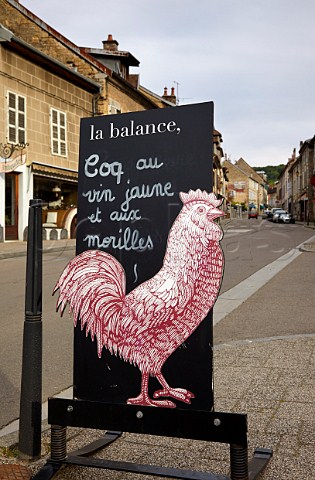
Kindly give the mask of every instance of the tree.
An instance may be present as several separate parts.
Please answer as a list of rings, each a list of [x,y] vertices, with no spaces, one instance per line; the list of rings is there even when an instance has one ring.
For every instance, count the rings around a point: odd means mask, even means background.
[[[258,172],[260,171],[264,171],[267,176],[267,181],[268,185],[274,185],[274,184],[278,179],[281,172],[285,166],[284,164],[281,164],[276,166],[270,165],[262,167],[253,167],[254,170]]]

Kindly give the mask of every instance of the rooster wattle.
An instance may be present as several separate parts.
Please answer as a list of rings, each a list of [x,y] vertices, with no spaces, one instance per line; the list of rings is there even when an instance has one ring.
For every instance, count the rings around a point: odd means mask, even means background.
[[[214,194],[199,190],[179,194],[184,206],[173,223],[169,233],[163,265],[157,274],[137,287],[126,295],[125,271],[118,261],[108,253],[97,250],[88,250],[78,255],[67,265],[53,291],[59,290],[57,308],[62,314],[68,302],[76,325],[79,318],[82,330],[86,326],[86,336],[90,333],[92,340],[96,335],[98,356],[101,357],[103,347],[127,361],[138,366],[142,375],[141,390],[138,397],[128,399],[126,403],[151,406],[175,408],[175,402],[159,397],[170,397],[190,404],[194,394],[186,389],[170,387],[160,371],[168,358],[195,330],[213,306],[219,292],[222,277],[224,260],[220,244],[222,229],[213,220],[225,214],[218,208],[221,203]],[[148,396],[149,376],[155,376],[162,388],[154,393],[153,399]]]

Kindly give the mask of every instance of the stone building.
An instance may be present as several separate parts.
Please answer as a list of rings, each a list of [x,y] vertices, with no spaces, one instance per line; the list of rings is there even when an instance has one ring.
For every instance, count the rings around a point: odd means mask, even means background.
[[[291,167],[296,161],[296,149],[294,148],[291,158],[288,159],[288,163],[282,170],[279,175],[277,182],[275,183],[276,191],[276,200],[273,206],[280,207],[288,212],[292,213],[292,186],[293,188],[292,176],[290,173]]]
[[[267,203],[267,194],[266,179],[264,179],[262,175],[258,174],[242,157],[235,163],[239,168],[248,175],[248,203],[249,205],[253,204],[259,211],[263,211]]]
[[[256,208],[261,214],[267,204],[267,195],[266,180],[247,164],[244,159],[241,158],[234,163],[226,159],[223,164],[223,166],[227,171],[228,178],[227,185],[227,201],[230,206],[234,206],[241,205],[243,209]]]
[[[61,226],[71,232],[71,210],[76,206],[77,196],[77,173],[79,130],[80,117],[93,115],[94,99],[100,92],[99,84],[47,56],[1,27],[0,34],[1,39],[6,35],[8,39],[0,42],[0,74],[1,78],[0,99],[0,225],[4,227],[3,238],[7,240],[22,239],[28,218],[28,206],[30,198],[43,198],[52,208],[56,207],[68,210],[70,215],[66,221],[65,214]]]
[[[288,211],[295,216],[296,220],[309,224],[315,224],[315,151],[314,147],[315,141],[315,136],[310,139],[300,142],[300,147],[298,153],[294,147],[293,152],[287,163],[281,172],[277,184],[276,205]]]
[[[226,196],[228,205],[232,206],[241,205],[248,206],[248,194],[249,186],[248,175],[237,166],[237,165],[226,159],[223,164],[223,167],[226,169],[228,177],[227,187],[226,188],[227,194]]]
[[[314,146],[315,142],[315,136],[310,139],[300,142],[300,147],[298,155],[293,155],[286,166],[287,174],[289,179],[290,187],[290,192],[288,202],[288,209],[297,219],[306,223],[315,223],[315,150]]]
[[[139,61],[128,52],[118,50],[118,42],[109,35],[100,50],[78,47],[15,0],[0,0],[0,161],[0,226],[2,239],[22,239],[28,220],[28,206],[30,198],[41,198],[49,205],[43,219],[47,226],[45,233],[56,238],[71,236],[74,230],[76,217],[79,134],[80,118],[85,117],[176,106],[172,101],[140,88],[138,76],[129,72],[129,66],[138,67]]]

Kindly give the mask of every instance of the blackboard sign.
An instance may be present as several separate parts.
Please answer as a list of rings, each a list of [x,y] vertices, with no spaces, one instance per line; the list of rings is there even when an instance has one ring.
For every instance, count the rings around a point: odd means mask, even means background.
[[[80,137],[79,185],[77,237],[77,254],[92,250],[107,252],[118,261],[112,267],[123,284],[124,269],[126,277],[126,294],[155,276],[162,266],[166,248],[173,249],[173,255],[180,247],[180,239],[176,244],[167,245],[168,234],[173,223],[182,208],[180,193],[199,189],[212,192],[213,120],[213,102],[124,114],[82,119]],[[123,358],[115,346],[101,349],[96,340],[92,343],[88,323],[82,330],[79,324],[75,329],[74,360],[74,398],[117,404],[126,404],[129,399],[136,399],[144,383],[149,382],[148,391],[151,399],[162,396],[161,378],[142,378],[134,355],[129,361]],[[167,383],[194,393],[183,400],[174,398],[161,405],[200,410],[208,410],[213,408],[212,375],[212,311],[197,328],[166,360],[162,370]],[[122,339],[133,352],[138,339],[135,332],[135,338]],[[102,308],[102,286],[93,308]],[[156,335],[153,348],[156,356],[164,354],[159,351],[159,343]],[[105,334],[110,338],[115,327],[114,322]],[[131,305],[134,317],[137,313],[137,305]],[[169,300],[165,297],[164,308]]]

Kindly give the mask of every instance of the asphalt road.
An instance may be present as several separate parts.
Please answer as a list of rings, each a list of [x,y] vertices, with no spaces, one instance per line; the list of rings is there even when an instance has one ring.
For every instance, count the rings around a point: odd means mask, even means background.
[[[223,280],[221,288],[221,293],[231,288],[263,267],[290,251],[295,247],[314,235],[314,230],[308,229],[299,224],[275,224],[267,220],[245,219],[236,219],[227,222],[224,226],[224,237],[222,242],[222,246],[225,257],[225,268]]]
[[[275,225],[265,220],[232,220],[224,225],[225,234],[222,244],[225,255],[226,266],[221,292],[228,290],[264,266],[270,263],[314,235],[314,231],[307,229],[300,225]],[[0,260],[0,294],[1,316],[0,359],[0,429],[19,416],[19,402],[24,312],[25,268],[25,257]],[[62,319],[55,313],[56,298],[52,296],[53,288],[62,270],[74,254],[74,250],[44,254],[43,265],[43,400],[72,385],[73,348],[72,343],[72,321],[66,312]],[[231,325],[222,323],[219,333],[219,343],[228,340],[233,329]],[[242,337],[246,338],[247,330],[252,331],[250,326],[251,314],[248,319],[242,318]],[[260,328],[259,335],[266,336],[266,331]],[[287,321],[294,323],[296,319],[292,315]],[[279,327],[279,334],[283,334],[283,329]],[[277,326],[272,333],[277,335]],[[234,335],[238,335],[234,328]]]

